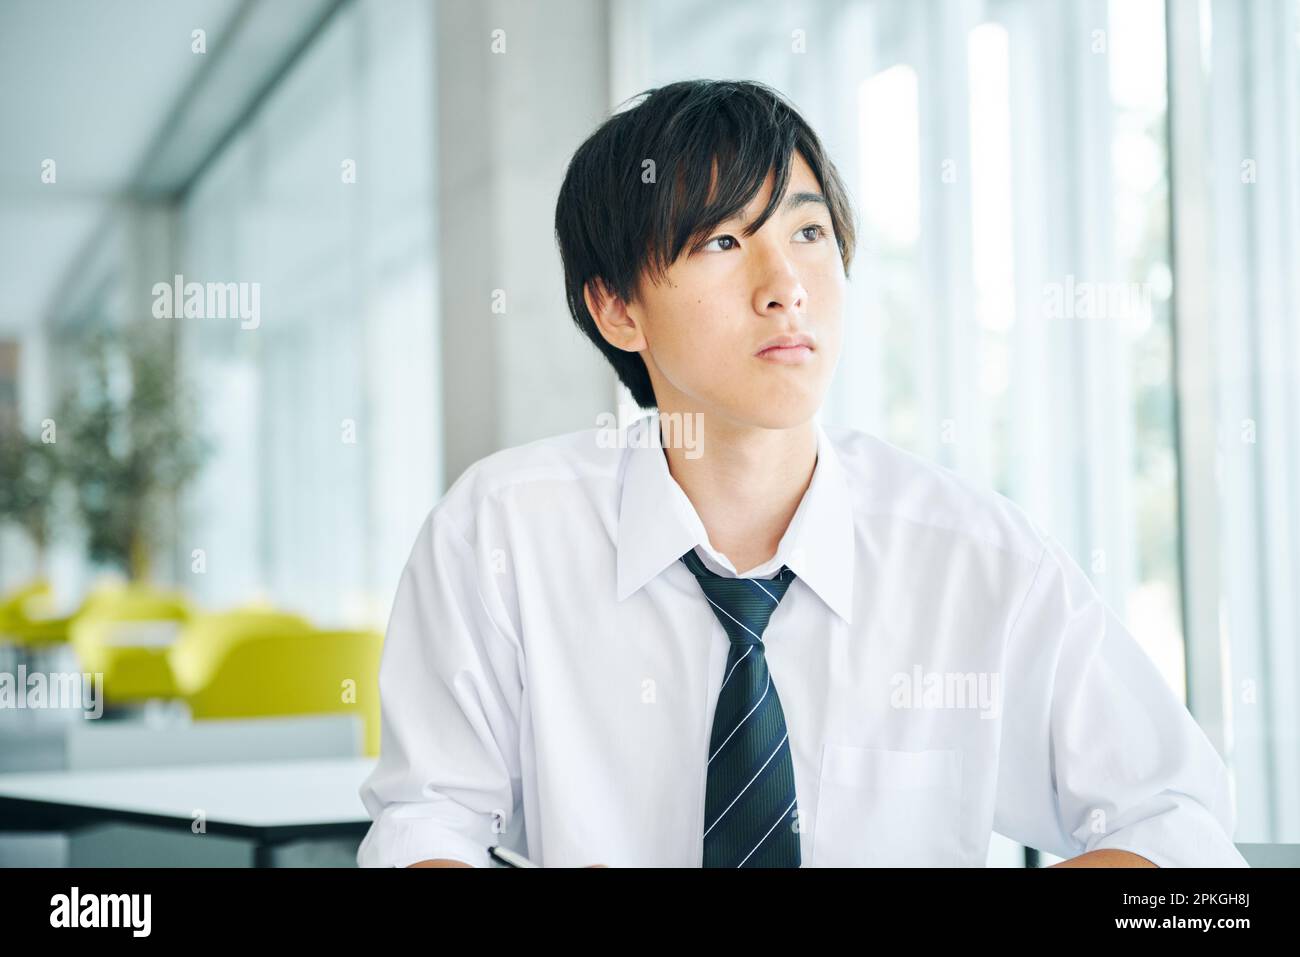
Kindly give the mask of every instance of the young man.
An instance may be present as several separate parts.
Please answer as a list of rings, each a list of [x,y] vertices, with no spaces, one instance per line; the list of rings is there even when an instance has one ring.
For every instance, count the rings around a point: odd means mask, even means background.
[[[488,865],[487,847],[502,843],[545,865],[758,867],[984,864],[992,830],[1084,866],[1245,865],[1230,838],[1234,822],[1225,767],[1208,740],[1074,562],[1009,502],[859,431],[823,429],[815,420],[838,359],[854,231],[847,191],[813,131],[776,92],[754,83],[693,81],[667,85],[606,122],[575,153],[560,193],[555,221],[572,315],[641,404],[659,411],[617,432],[586,430],[499,452],[468,468],[422,525],[396,596],[381,666],[382,758],[360,793],[374,822],[357,855],[360,865]]]

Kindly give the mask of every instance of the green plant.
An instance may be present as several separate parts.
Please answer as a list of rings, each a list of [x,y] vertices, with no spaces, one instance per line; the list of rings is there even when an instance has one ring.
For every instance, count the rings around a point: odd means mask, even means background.
[[[91,560],[116,565],[137,580],[148,576],[148,551],[159,540],[168,501],[196,474],[209,449],[206,441],[195,433],[193,401],[177,384],[169,331],[147,322],[116,330],[99,330],[88,334],[82,368],[75,387],[65,394],[59,414],[61,457],[75,490],[78,511],[87,532],[87,549]]]
[[[43,566],[54,517],[54,490],[60,477],[61,467],[55,444],[27,436],[17,431],[0,431],[0,521],[11,521],[23,529],[37,549],[37,567]]]

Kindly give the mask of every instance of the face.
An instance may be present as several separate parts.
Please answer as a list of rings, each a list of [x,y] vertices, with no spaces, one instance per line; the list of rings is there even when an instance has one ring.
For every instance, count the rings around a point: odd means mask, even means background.
[[[840,353],[845,275],[830,217],[816,177],[796,151],[788,187],[779,207],[759,231],[746,238],[742,231],[766,205],[773,186],[773,174],[737,218],[714,227],[700,240],[687,246],[659,284],[644,278],[634,302],[622,303],[604,296],[600,311],[591,310],[606,339],[620,348],[639,352],[646,363],[661,411],[696,411],[725,418],[739,426],[786,429],[808,422],[820,408]]]

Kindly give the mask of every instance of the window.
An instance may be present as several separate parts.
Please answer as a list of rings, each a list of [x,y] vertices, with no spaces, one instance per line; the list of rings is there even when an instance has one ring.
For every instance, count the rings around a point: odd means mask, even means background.
[[[695,0],[674,0],[617,18],[615,45],[633,54],[620,69],[614,103],[651,86],[694,75],[758,78],[785,92],[819,131],[854,193],[862,228],[846,315],[844,354],[822,419],[869,431],[1009,496],[1070,551],[1218,746],[1236,777],[1241,841],[1295,840],[1300,830],[1300,588],[1300,338],[1294,320],[1300,300],[1300,0],[1245,4],[1207,0],[1168,10],[1161,0],[1068,3],[998,0],[959,4],[764,2],[722,8]],[[1175,257],[1173,223],[1201,232],[1204,255]],[[1194,75],[1168,60],[1186,44]],[[1188,111],[1200,122],[1170,144]]]
[[[181,210],[182,272],[189,280],[258,282],[262,317],[255,330],[207,319],[183,323],[182,370],[202,391],[204,428],[216,441],[215,455],[188,496],[182,546],[186,567],[190,548],[205,549],[207,572],[194,580],[197,598],[218,608],[263,597],[322,623],[372,627],[385,620],[416,528],[437,497],[439,417],[434,255],[433,16],[426,3],[370,1],[347,6],[337,14],[185,197]]]

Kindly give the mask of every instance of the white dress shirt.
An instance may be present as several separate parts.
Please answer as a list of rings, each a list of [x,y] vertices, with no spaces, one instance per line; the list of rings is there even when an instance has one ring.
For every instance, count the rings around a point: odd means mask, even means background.
[[[796,784],[802,866],[984,866],[992,831],[1064,858],[1101,848],[1130,850],[1161,866],[1246,866],[1231,839],[1235,821],[1225,766],[1203,732],[1074,561],[1007,500],[863,432],[818,426],[818,454],[811,483],[771,561],[741,574],[769,578],[787,564],[797,575],[763,635],[770,672],[784,711]],[[503,843],[544,866],[701,866],[707,750],[730,643],[694,576],[678,558],[692,548],[718,574],[736,575],[668,469],[653,414],[618,430],[588,429],[497,452],[467,469],[423,522],[396,593],[381,664],[382,744],[378,765],[359,791],[373,822],[357,854],[361,866],[401,866],[436,857],[488,866],[487,846]]]

